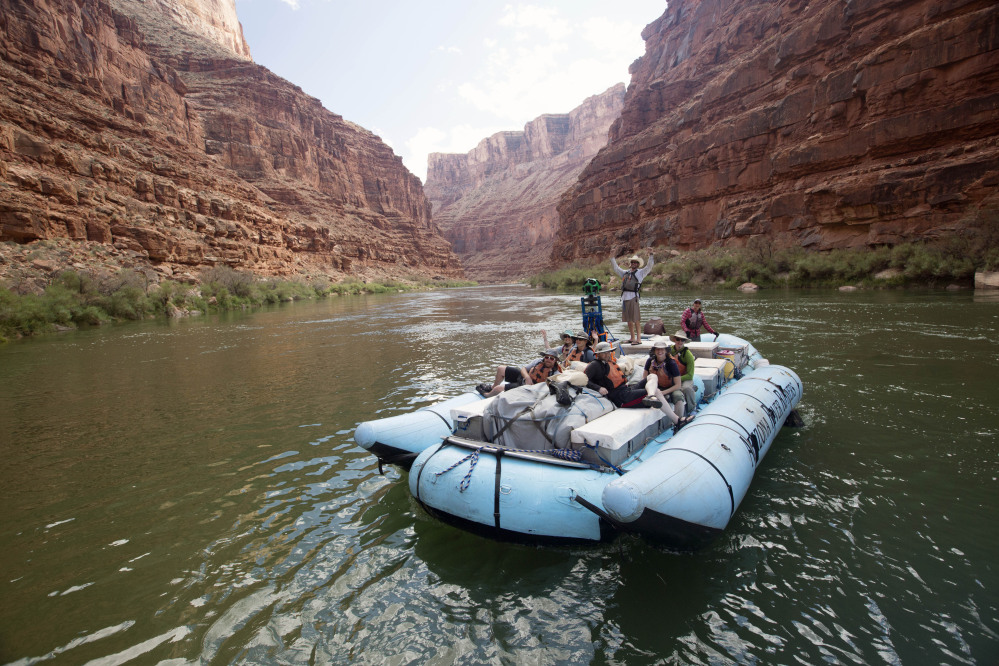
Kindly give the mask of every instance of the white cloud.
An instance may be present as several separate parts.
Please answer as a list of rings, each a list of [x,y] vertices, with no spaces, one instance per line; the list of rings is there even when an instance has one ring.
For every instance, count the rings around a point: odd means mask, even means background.
[[[539,31],[544,34],[546,38],[555,40],[565,38],[570,32],[569,22],[560,16],[557,9],[549,7],[541,7],[533,5],[522,5],[518,6],[506,5],[504,9],[504,13],[498,22],[501,26],[514,28],[515,39],[522,40],[530,38],[529,32]]]
[[[455,53],[459,54],[462,52],[460,48],[456,46],[444,46],[442,45],[437,47],[437,51],[448,53]]]
[[[444,130],[434,127],[422,127],[409,139],[405,143],[406,149],[402,155],[404,163],[409,170],[426,182],[427,161],[429,153],[467,153],[485,138],[510,127],[496,126],[476,126],[461,124]]]
[[[579,35],[592,48],[603,52],[607,57],[617,59],[632,57],[636,58],[644,52],[641,32],[644,26],[624,21],[617,21],[611,18],[603,17],[594,17],[584,21],[580,27]]]
[[[384,143],[395,151],[395,147],[394,143],[388,133],[384,131],[378,127],[373,127],[369,130],[379,137],[382,141]]]
[[[455,88],[460,98],[476,110],[495,115],[499,121],[512,123],[508,129],[519,129],[525,123],[543,113],[565,113],[590,95],[597,94],[619,82],[627,82],[627,65],[645,51],[640,35],[643,25],[604,16],[571,21],[563,17],[556,8],[527,5],[505,5],[496,33],[484,39],[487,55],[482,66]]]
[[[300,7],[299,0],[279,0],[290,7],[294,10],[298,10]]]
[[[473,67],[460,73],[452,72],[444,86],[440,80],[434,88],[448,99],[451,111],[461,111],[457,121],[467,123],[448,127],[446,119],[431,120],[404,141],[403,161],[412,172],[425,181],[427,155],[432,152],[466,153],[488,136],[503,130],[520,131],[526,123],[545,113],[566,113],[588,97],[602,92],[614,84],[628,81],[627,66],[645,51],[640,33],[644,25],[612,15],[577,17],[557,7],[512,3],[505,6],[489,32],[481,36],[478,46],[469,46],[462,58]]]

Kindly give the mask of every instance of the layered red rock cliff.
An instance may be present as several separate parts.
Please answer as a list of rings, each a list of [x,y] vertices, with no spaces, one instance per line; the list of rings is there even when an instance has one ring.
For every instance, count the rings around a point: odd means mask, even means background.
[[[676,0],[661,18],[645,28],[646,52],[634,65],[621,119],[611,129],[610,140],[560,202],[561,227],[552,258],[563,263],[581,257],[605,257],[613,246],[635,249],[654,243],[690,250],[714,244],[744,244],[753,237],[818,249],[866,246],[945,237],[973,224],[981,207],[999,204],[999,6],[995,2],[959,0],[762,1]]]
[[[40,262],[44,271],[99,259],[110,265],[156,270],[157,276],[190,273],[197,267],[221,263],[267,275],[394,277],[458,276],[461,264],[430,218],[430,205],[419,181],[376,135],[324,109],[318,101],[252,61],[231,20],[189,22],[182,28],[163,8],[167,0],[146,3],[135,0],[0,0],[0,242],[0,277],[19,273],[34,254],[17,248],[38,241],[61,248],[60,261]],[[198,0],[186,0],[175,7],[190,9]]]
[[[194,34],[205,38],[236,56],[251,59],[250,49],[244,38],[233,0],[144,0],[141,6],[145,9],[145,25],[149,25],[156,11],[162,17]]]
[[[433,205],[433,217],[460,257],[469,276],[484,282],[504,281],[539,272],[548,265],[558,220],[556,205],[563,192],[574,183],[580,171],[606,142],[608,128],[620,113],[625,91],[622,83],[586,100],[568,114],[546,114],[528,123],[522,132],[502,132],[485,139],[468,154],[430,154],[428,162],[428,176],[425,190]]]

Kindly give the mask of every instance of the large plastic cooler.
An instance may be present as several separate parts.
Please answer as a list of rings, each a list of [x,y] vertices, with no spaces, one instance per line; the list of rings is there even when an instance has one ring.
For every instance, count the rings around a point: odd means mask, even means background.
[[[731,360],[735,364],[736,368],[742,369],[746,365],[748,357],[748,345],[736,346],[727,345],[729,346],[720,346],[714,354],[720,358],[726,358]]]
[[[722,384],[733,376],[735,368],[730,357],[721,357],[710,359],[696,359],[695,368],[716,368],[721,372],[720,381]]]
[[[715,394],[724,383],[726,379],[726,365],[731,369],[731,365],[727,359],[698,358],[695,363],[695,375],[700,377],[704,383],[704,391],[705,397],[709,397]]]
[[[573,448],[581,451],[583,459],[592,463],[599,464],[605,461],[615,465],[622,463],[649,440],[662,432],[664,428],[663,419],[668,418],[659,408],[627,408],[617,409],[573,430],[570,437]]]
[[[695,358],[700,359],[709,359],[714,358],[715,353],[719,346],[718,342],[690,342],[685,345],[686,348],[690,349]]]
[[[454,425],[454,434],[460,437],[481,441],[485,440],[482,424],[484,410],[497,396],[492,397],[451,409],[451,414]]]

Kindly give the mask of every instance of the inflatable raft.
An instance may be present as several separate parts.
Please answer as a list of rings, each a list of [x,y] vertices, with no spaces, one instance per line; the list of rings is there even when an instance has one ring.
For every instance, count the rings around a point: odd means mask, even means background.
[[[695,382],[701,402],[692,422],[676,432],[660,409],[616,409],[592,390],[581,389],[568,407],[557,404],[545,385],[520,387],[485,400],[471,392],[414,412],[360,424],[354,440],[383,461],[409,468],[409,486],[414,497],[428,512],[451,524],[498,539],[531,542],[592,542],[606,540],[621,532],[635,532],[675,547],[695,548],[708,542],[723,531],[747,492],[756,470],[784,423],[798,420],[793,410],[802,397],[802,382],[791,369],[771,365],[746,341],[725,334],[715,341],[706,336],[697,354]]]

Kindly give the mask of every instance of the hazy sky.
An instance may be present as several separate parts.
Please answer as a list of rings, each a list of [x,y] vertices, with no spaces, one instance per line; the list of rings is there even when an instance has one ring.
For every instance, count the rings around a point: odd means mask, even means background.
[[[629,84],[628,66],[645,51],[640,31],[665,11],[665,0],[624,0],[620,1],[560,0],[525,2],[490,2],[486,0],[431,0],[424,2],[381,0],[236,0],[237,13],[255,61],[302,88],[304,92],[319,99],[327,109],[378,134],[423,181],[429,152],[468,152],[482,139],[500,130],[521,130],[525,123],[544,113],[565,113],[618,82]]]

